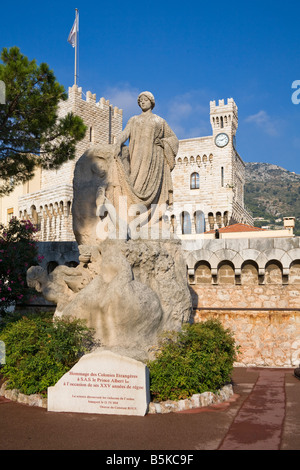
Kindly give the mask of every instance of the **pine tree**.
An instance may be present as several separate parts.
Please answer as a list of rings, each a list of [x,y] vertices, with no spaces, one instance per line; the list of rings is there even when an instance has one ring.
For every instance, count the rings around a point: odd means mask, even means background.
[[[58,118],[58,102],[67,100],[67,95],[63,87],[57,81],[53,72],[46,63],[37,64],[35,60],[30,60],[20,52],[19,47],[13,47],[9,49],[5,48],[1,51],[0,80],[5,84],[5,103],[0,105],[0,196],[10,193],[16,185],[29,180],[33,177],[35,168],[39,165],[43,168],[56,169],[64,162],[75,157],[75,144],[85,136],[86,128],[81,118],[70,113],[62,118]]]

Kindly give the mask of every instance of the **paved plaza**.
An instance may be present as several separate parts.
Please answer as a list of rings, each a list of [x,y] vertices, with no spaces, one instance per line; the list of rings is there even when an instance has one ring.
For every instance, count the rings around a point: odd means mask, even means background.
[[[232,376],[233,382],[234,394],[230,401],[213,406],[175,413],[150,415],[143,417],[135,417],[49,412],[45,409],[15,403],[3,398],[0,399],[0,450],[78,450],[133,451],[189,451],[194,452],[202,450],[300,450],[300,380],[295,377],[292,369],[235,368]]]

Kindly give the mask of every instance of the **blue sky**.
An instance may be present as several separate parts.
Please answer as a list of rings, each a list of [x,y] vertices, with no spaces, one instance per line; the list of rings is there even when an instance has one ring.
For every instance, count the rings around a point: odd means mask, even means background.
[[[233,97],[239,107],[239,127],[237,133],[237,148],[244,161],[265,162],[275,164],[300,174],[300,104],[292,103],[292,93],[299,102],[300,90],[292,89],[293,82],[300,79],[300,2],[292,0],[280,1],[263,0],[214,2],[188,0],[184,1],[155,0],[149,1],[113,0],[109,2],[54,0],[50,2],[1,2],[0,47],[18,46],[23,54],[39,62],[47,62],[54,71],[59,82],[67,88],[74,82],[74,50],[67,41],[75,16],[75,7],[79,10],[79,84],[85,93],[89,90],[97,94],[97,100],[103,96],[124,111],[124,125],[130,116],[140,112],[135,98],[142,90],[150,90],[157,101],[155,112],[166,119],[180,139],[210,135],[209,101]]]

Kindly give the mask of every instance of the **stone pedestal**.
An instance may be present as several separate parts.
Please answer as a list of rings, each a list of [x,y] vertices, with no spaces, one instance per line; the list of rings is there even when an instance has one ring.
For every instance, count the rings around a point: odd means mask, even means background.
[[[80,265],[75,268],[59,266],[49,275],[40,267],[31,267],[27,274],[27,284],[42,293],[47,300],[56,303],[55,317],[75,318],[86,321],[87,326],[95,330],[95,338],[99,341],[102,348],[144,362],[152,358],[153,352],[158,345],[160,335],[167,330],[179,331],[184,323],[189,322],[192,311],[192,302],[187,280],[186,264],[183,257],[179,240],[107,240],[96,246],[83,245],[79,246],[79,257]]]

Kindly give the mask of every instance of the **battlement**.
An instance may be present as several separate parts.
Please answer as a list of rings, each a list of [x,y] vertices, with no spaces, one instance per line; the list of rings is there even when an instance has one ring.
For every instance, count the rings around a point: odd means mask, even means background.
[[[113,144],[116,140],[122,131],[122,110],[111,105],[109,101],[102,97],[97,103],[97,96],[90,91],[83,93],[82,88],[74,85],[68,89],[68,99],[59,103],[59,117],[62,117],[71,112],[80,117],[83,121],[86,127],[86,132],[84,137],[77,143],[76,148],[75,159],[68,161],[63,164],[58,172],[43,169],[41,179],[41,188],[51,191],[53,187],[66,184],[72,185],[73,179],[74,167],[76,162],[90,146],[105,143]]]
[[[228,98],[227,100],[227,104],[225,104],[225,100],[223,99],[218,100],[218,104],[216,104],[216,100],[210,101],[210,113],[220,113],[232,111],[237,115],[238,108],[233,98]]]
[[[215,100],[210,101],[210,119],[213,130],[215,129],[216,131],[220,128],[226,127],[230,127],[233,132],[235,133],[237,129],[238,125],[238,108],[233,98],[227,98],[227,104],[225,104],[225,100],[223,99],[218,100],[218,105]]]
[[[72,87],[69,87],[68,92],[68,96],[70,101],[74,101],[81,100],[84,102],[88,103],[93,104],[101,109],[110,108],[113,110],[114,115],[118,114],[122,116],[123,112],[123,110],[117,107],[110,104],[109,100],[107,100],[103,97],[100,98],[99,102],[96,101],[96,94],[94,94],[90,91],[87,91],[85,97],[87,98],[85,99],[82,98],[83,93],[82,91],[82,87],[78,87],[75,83]]]

